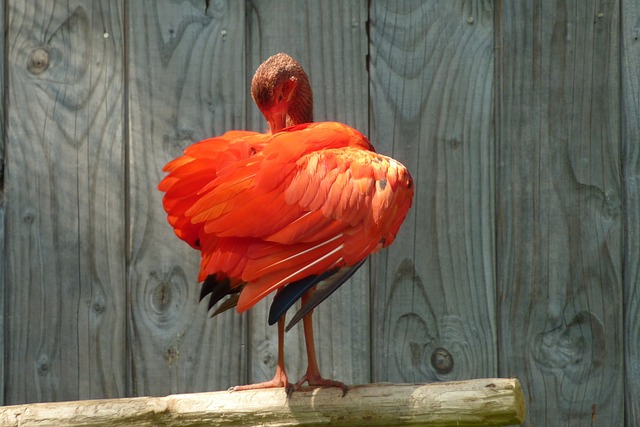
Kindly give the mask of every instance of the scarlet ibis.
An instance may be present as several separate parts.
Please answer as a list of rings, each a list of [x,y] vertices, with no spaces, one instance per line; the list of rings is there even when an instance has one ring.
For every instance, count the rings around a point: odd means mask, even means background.
[[[163,169],[167,174],[158,186],[164,192],[163,205],[176,235],[201,253],[199,279],[202,283],[201,300],[209,294],[209,309],[227,297],[214,314],[235,306],[238,312],[244,312],[270,293],[277,292],[269,312],[269,324],[278,323],[278,363],[274,379],[263,383],[239,386],[234,389],[285,387],[288,393],[300,388],[303,384],[340,387],[346,393],[345,383],[322,378],[317,364],[311,318],[313,309],[348,279],[369,255],[392,243],[411,205],[414,191],[412,178],[404,166],[392,158],[376,153],[368,139],[355,129],[337,122],[312,122],[313,98],[308,76],[297,61],[281,52],[262,63],[253,77],[251,88],[252,97],[268,122],[269,132],[264,134],[248,131],[231,130],[220,136],[197,142],[186,149],[183,155],[169,162]],[[290,385],[285,371],[283,347],[286,311],[299,299],[301,306],[286,330],[302,318],[308,359],[307,373],[294,385]]]

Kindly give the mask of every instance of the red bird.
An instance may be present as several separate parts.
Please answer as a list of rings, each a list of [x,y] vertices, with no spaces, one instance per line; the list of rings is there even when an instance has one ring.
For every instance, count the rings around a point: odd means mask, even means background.
[[[277,291],[268,316],[270,325],[278,322],[278,364],[274,379],[264,383],[239,386],[234,389],[286,387],[288,393],[304,384],[341,387],[346,394],[347,388],[343,383],[322,378],[316,361],[311,318],[312,310],[350,277],[370,254],[392,243],[411,205],[414,192],[412,178],[405,167],[393,159],[376,153],[367,138],[351,127],[335,122],[312,123],[313,99],[308,77],[300,65],[288,55],[280,53],[267,59],[256,71],[251,88],[253,98],[269,124],[270,132],[265,134],[247,131],[230,131],[220,136],[198,142],[187,148],[182,156],[168,163],[163,170],[169,174],[158,185],[165,194],[163,204],[176,235],[201,252],[199,281],[203,281],[201,299],[210,294],[209,309],[227,296],[214,315],[236,305],[239,313],[244,312],[270,293]],[[289,383],[284,367],[283,345],[285,313],[300,298],[303,306],[289,324],[287,330],[303,317],[308,363],[306,374],[293,386]]]

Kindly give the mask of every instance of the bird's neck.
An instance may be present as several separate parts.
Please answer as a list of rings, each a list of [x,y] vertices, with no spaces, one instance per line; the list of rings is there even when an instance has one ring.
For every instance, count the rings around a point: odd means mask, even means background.
[[[287,114],[287,126],[299,124],[308,123],[313,121],[313,97],[310,85],[304,81],[297,89],[294,99],[292,99]]]

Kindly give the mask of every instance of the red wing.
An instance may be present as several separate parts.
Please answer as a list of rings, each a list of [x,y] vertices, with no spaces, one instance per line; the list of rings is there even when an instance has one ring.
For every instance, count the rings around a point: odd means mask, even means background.
[[[328,207],[324,207],[323,214],[327,219],[317,215],[311,218],[304,216],[311,212],[317,211],[325,201],[322,192],[326,192],[333,186],[332,197],[339,197],[342,186],[349,191],[349,176],[344,173],[352,159],[340,155],[342,149],[352,153],[369,153],[370,144],[366,138],[353,129],[339,123],[324,122],[295,126],[271,136],[260,155],[239,161],[231,172],[219,176],[200,191],[196,202],[185,213],[193,223],[204,223],[203,231],[223,237],[253,237],[290,243],[294,241],[309,240],[310,235],[305,234],[306,229],[317,238],[314,233],[330,224],[330,220],[343,219],[338,216],[327,215]],[[306,201],[288,200],[285,194],[292,180],[296,179],[295,190],[303,190],[306,184],[300,180],[305,176],[296,176],[301,167],[308,167],[304,159],[327,162],[322,167],[330,171],[317,182],[315,177],[308,182],[314,187],[307,190],[308,195],[320,192],[313,205]],[[317,159],[317,153],[332,151],[335,155]],[[291,231],[281,232],[284,227]],[[282,237],[269,238],[274,234]]]
[[[360,248],[384,240],[383,246],[388,245],[395,235],[400,224],[397,220],[398,215],[404,218],[410,206],[412,196],[411,179],[404,166],[392,159],[374,152],[350,147],[338,149],[322,150],[306,155],[297,162],[297,167],[284,192],[285,204],[299,206],[304,211],[316,216],[315,221],[322,224],[322,229],[313,226],[313,222],[300,218],[285,227],[269,238],[273,240],[284,241],[291,239],[309,240],[326,238],[339,232],[345,232],[345,254],[349,255],[348,264],[352,264],[360,260],[352,259],[350,255],[360,257]],[[337,224],[341,225],[340,230],[332,229]],[[320,212],[325,219],[318,219]]]
[[[246,310],[270,292],[296,280],[312,275],[318,275],[331,268],[356,264],[370,254],[392,242],[411,205],[413,190],[411,178],[404,166],[393,160],[370,151],[348,147],[314,152],[305,156],[297,162],[297,167],[291,178],[285,180],[284,204],[301,208],[304,213],[272,235],[266,237],[269,241],[278,242],[249,253],[242,279],[249,282],[242,291],[238,304],[238,311]]]
[[[294,126],[269,137],[260,156],[239,160],[232,170],[226,171],[199,191],[197,200],[184,214],[194,223],[203,223],[204,232],[224,237],[249,237],[266,238],[307,213],[302,207],[285,201],[284,190],[298,168],[297,162],[309,153],[329,147],[344,147],[354,144],[361,147],[370,147],[368,141],[358,132],[342,124],[330,122]]]
[[[378,249],[391,243],[410,206],[413,193],[410,176],[404,167],[393,160],[370,151],[371,145],[359,132],[339,123],[314,123],[290,128],[276,134],[247,137],[246,145],[232,143],[234,150],[224,149],[224,143],[187,149],[184,156],[167,165],[168,174],[159,187],[166,192],[165,207],[177,234],[195,247],[193,238],[202,239],[202,260],[200,278],[220,272],[247,282],[238,301],[238,311],[245,311],[267,294],[291,282],[342,265],[353,265]],[[200,171],[205,166],[209,172]]]
[[[355,264],[378,249],[391,243],[410,206],[413,191],[410,178],[403,166],[389,158],[362,149],[346,147],[315,152],[306,155],[294,163],[294,167],[282,167],[289,173],[271,180],[279,182],[276,187],[259,185],[260,181],[270,179],[264,172],[270,167],[256,163],[240,169],[230,182],[221,183],[207,194],[206,209],[193,219],[206,221],[205,232],[221,236],[225,239],[256,239],[246,249],[246,259],[241,278],[248,283],[242,291],[238,305],[239,312],[246,310],[267,294],[293,281],[315,274],[319,274],[332,267]],[[214,271],[223,266],[215,263],[207,264],[207,271]]]
[[[181,156],[168,163],[162,170],[169,173],[158,185],[158,189],[166,193],[163,199],[163,205],[168,215],[168,221],[173,227],[176,235],[196,249],[200,249],[200,235],[202,231],[202,225],[192,223],[190,218],[185,214],[199,198],[198,192],[216,178],[220,172],[233,166],[240,160],[250,157],[263,148],[265,136],[256,132],[244,131],[230,131],[219,137],[203,140],[188,147]]]

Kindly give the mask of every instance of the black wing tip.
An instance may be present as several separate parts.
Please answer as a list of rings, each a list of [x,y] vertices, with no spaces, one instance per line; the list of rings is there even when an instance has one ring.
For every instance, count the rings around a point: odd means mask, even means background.
[[[236,294],[231,293],[233,294],[229,294],[228,298],[212,313],[210,317],[212,318],[224,312],[237,306],[238,301],[239,297],[239,293],[234,293]]]
[[[208,295],[212,292],[217,283],[216,277],[215,273],[214,275],[210,275],[206,277],[204,281],[202,282],[200,295],[199,297],[199,301],[201,301]]]
[[[325,281],[335,274],[339,272],[338,276],[324,289],[315,291],[309,299],[292,318],[285,330],[289,331],[301,319],[310,312],[328,297],[354,274],[364,262],[366,258],[351,267],[332,268],[319,275],[312,275],[288,284],[277,293],[271,305],[268,318],[268,324],[273,325],[278,322],[293,305],[307,292],[315,286]],[[200,295],[200,302],[209,295],[208,311],[226,296],[230,296],[210,315],[213,317],[236,306],[242,286],[231,288],[231,280],[227,277],[220,279],[214,274],[206,277],[202,284]]]
[[[303,318],[325,300],[343,284],[363,265],[367,258],[365,258],[352,266],[343,268],[334,272],[338,272],[337,276],[332,277],[324,284],[320,285],[325,287],[320,287],[315,290],[311,296],[292,318],[285,328],[285,332],[287,332],[291,329]],[[323,279],[323,281],[329,278],[328,276]]]
[[[289,283],[276,294],[270,308],[268,320],[268,324],[271,325],[275,324],[288,310],[294,304],[311,288],[340,270],[337,268],[332,268],[319,275],[311,275],[299,280]]]
[[[202,284],[200,295],[200,302],[209,295],[208,310],[209,310],[226,296],[237,291],[231,289],[231,280],[227,277],[219,280],[215,274],[206,277]]]

